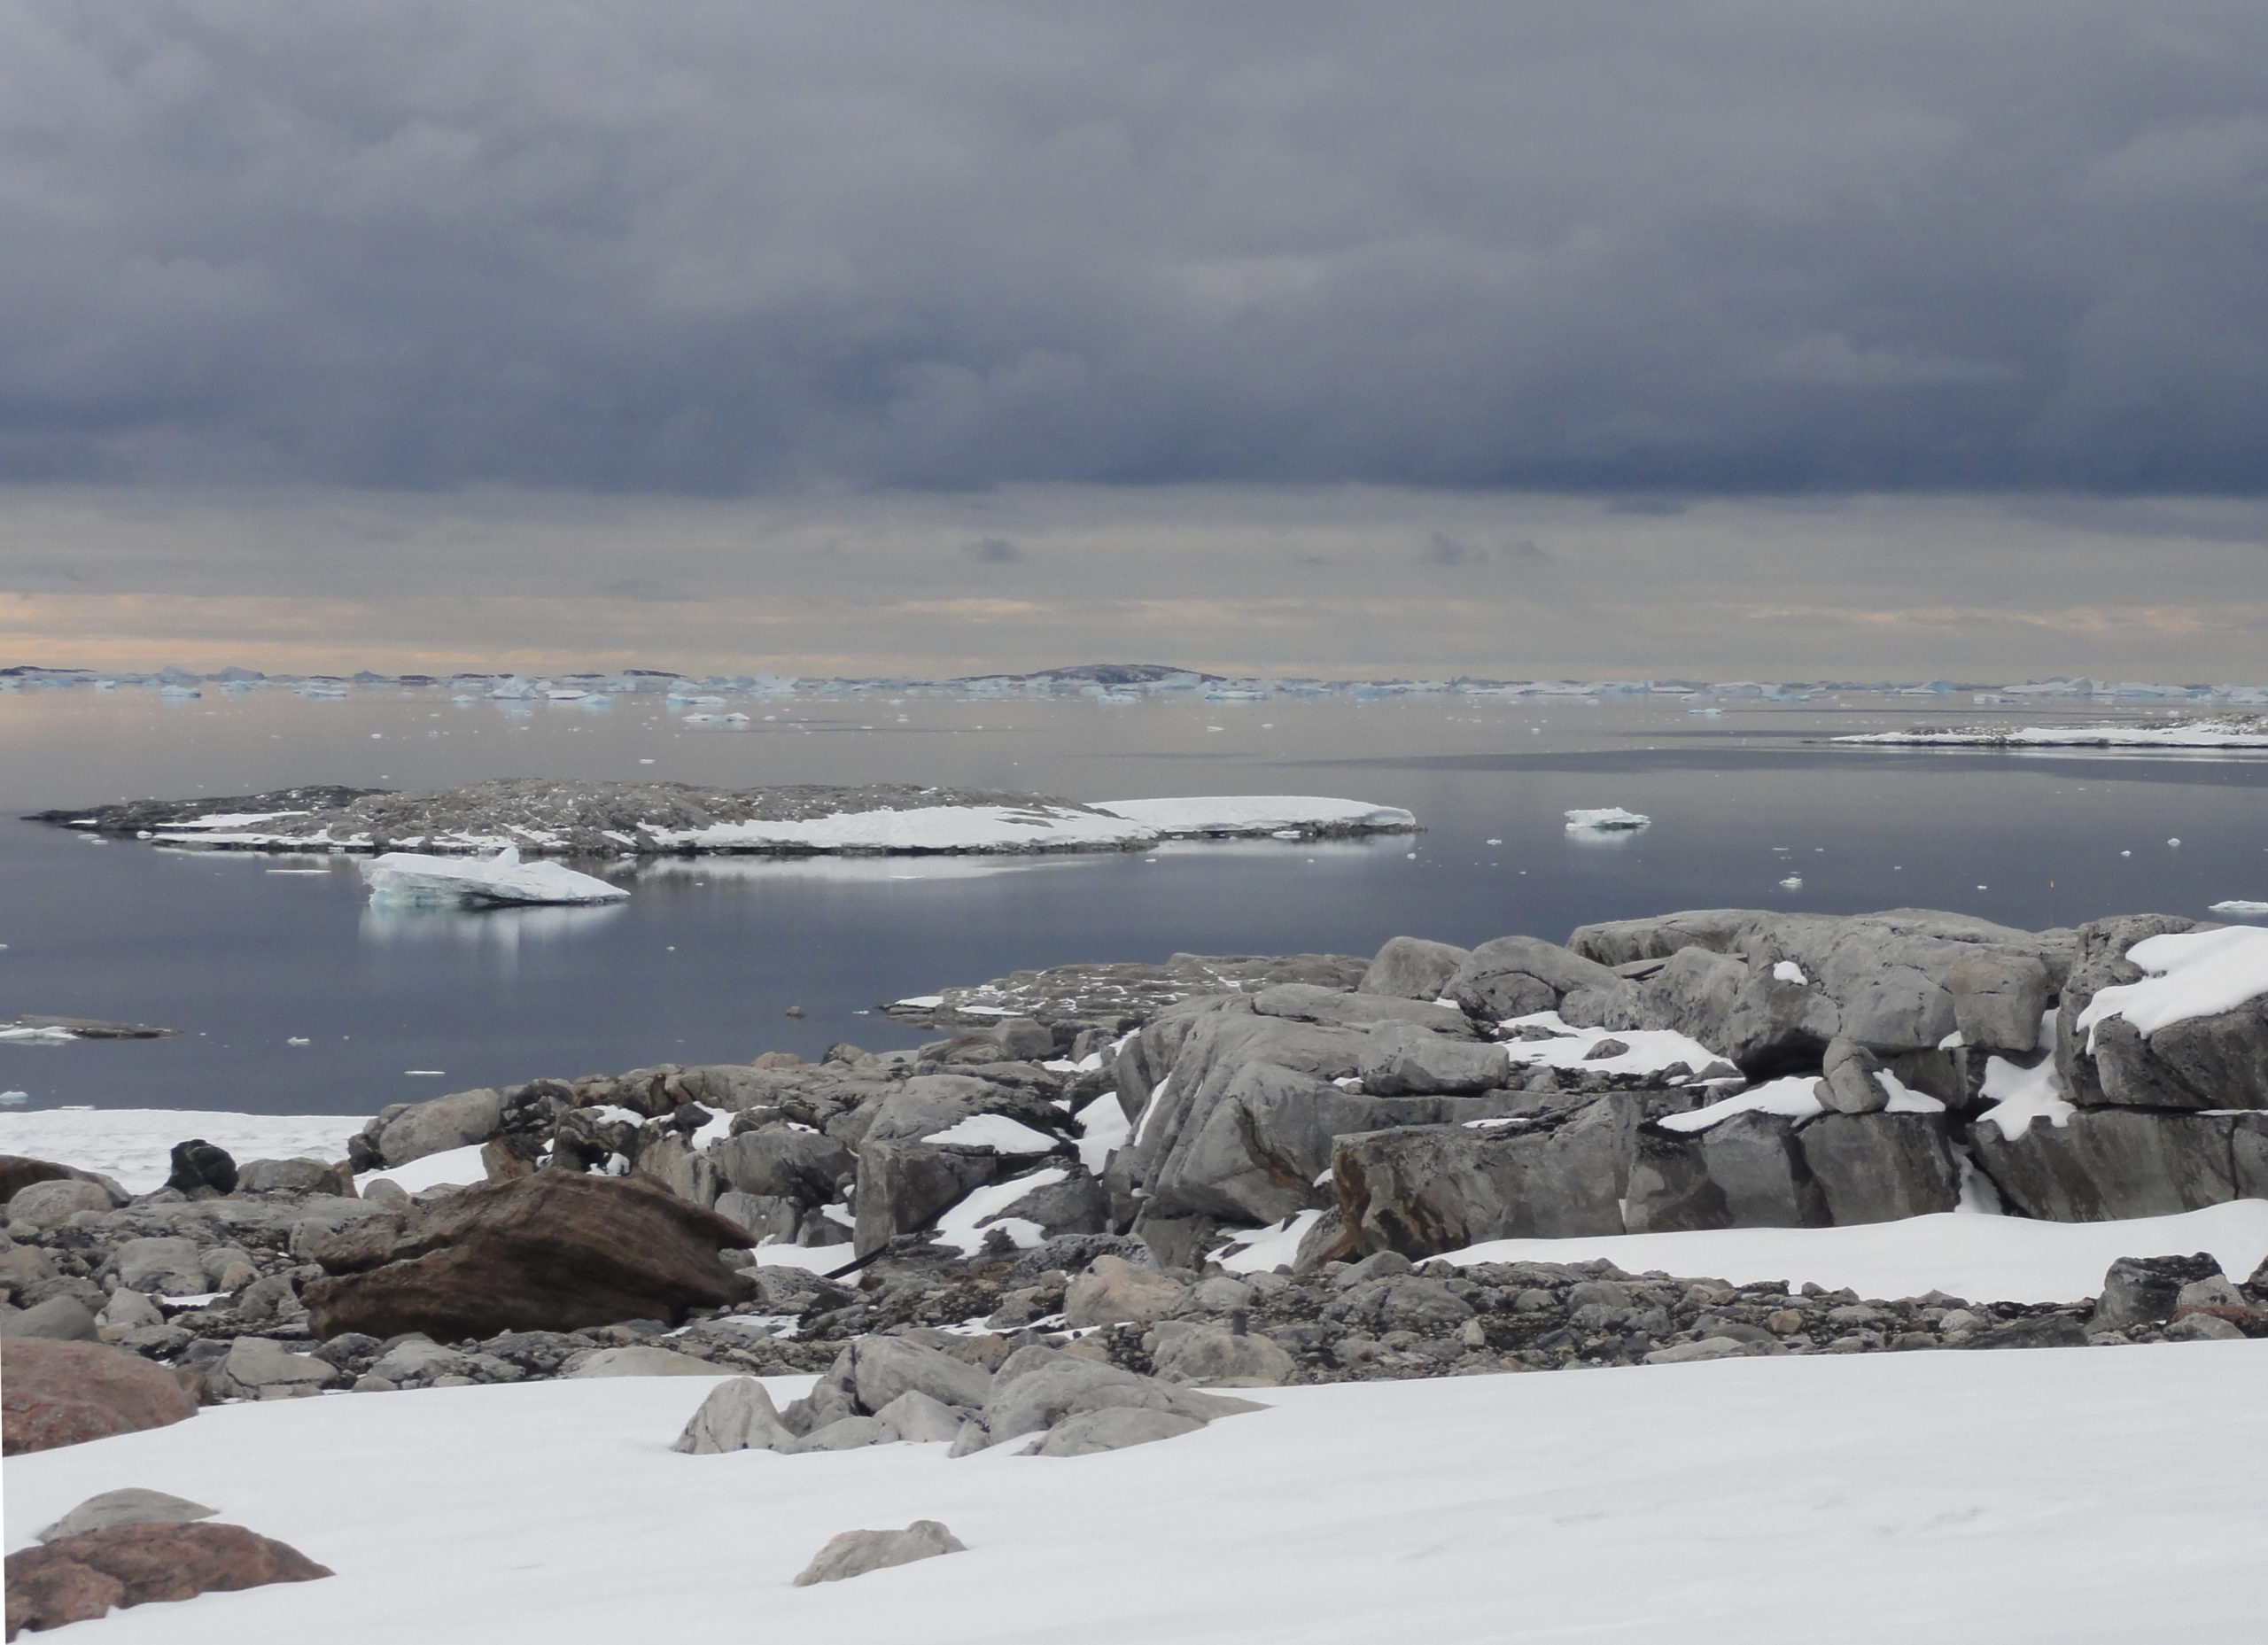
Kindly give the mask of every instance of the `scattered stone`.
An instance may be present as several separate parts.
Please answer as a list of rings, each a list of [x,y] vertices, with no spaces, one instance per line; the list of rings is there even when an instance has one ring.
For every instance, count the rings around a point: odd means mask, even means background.
[[[39,1339],[61,1341],[96,1341],[100,1339],[97,1320],[74,1295],[57,1295],[26,1309],[0,1317],[0,1338]]]
[[[878,1570],[965,1550],[965,1546],[941,1522],[919,1519],[902,1530],[859,1530],[843,1532],[831,1539],[793,1582],[797,1587],[850,1579]]]
[[[797,1447],[796,1438],[784,1426],[766,1389],[756,1378],[744,1377],[720,1383],[706,1398],[671,1449],[695,1455],[722,1454],[749,1449],[790,1451]]]
[[[168,1494],[144,1488],[131,1487],[98,1494],[78,1505],[36,1535],[43,1544],[77,1534],[128,1525],[189,1523],[212,1517],[218,1510]]]
[[[225,1151],[200,1138],[176,1144],[171,1151],[171,1172],[165,1186],[193,1198],[232,1193],[237,1185],[237,1170],[233,1158]]]

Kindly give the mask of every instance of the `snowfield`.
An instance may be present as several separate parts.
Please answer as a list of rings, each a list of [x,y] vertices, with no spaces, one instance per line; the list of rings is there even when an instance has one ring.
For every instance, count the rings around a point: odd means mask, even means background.
[[[7,1548],[96,1492],[136,1485],[188,1495],[332,1567],[333,1579],[144,1606],[77,1628],[90,1645],[240,1645],[246,1640],[609,1641],[663,1636],[804,1641],[2117,1641],[2258,1638],[2257,1552],[2268,1534],[2258,1462],[2268,1444],[2268,1343],[2210,1343],[2097,1350],[1827,1356],[1255,1392],[1271,1408],[1141,1448],[1061,1461],[992,1451],[949,1462],[942,1444],[794,1456],[757,1451],[695,1458],[666,1448],[712,1384],[699,1377],[580,1380],[218,1407],[175,1426],[8,1461]],[[789,1580],[833,1533],[941,1519],[969,1550],[804,1590]],[[806,1378],[773,1382],[782,1403]]]

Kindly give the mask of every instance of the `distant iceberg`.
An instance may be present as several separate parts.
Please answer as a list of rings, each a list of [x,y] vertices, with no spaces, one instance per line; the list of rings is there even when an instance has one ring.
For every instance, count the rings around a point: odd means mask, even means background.
[[[375,905],[479,907],[610,903],[627,899],[629,891],[552,861],[522,863],[517,848],[508,846],[493,856],[470,857],[390,852],[357,865]]]
[[[2211,905],[2208,912],[2228,918],[2249,919],[2268,919],[2268,902],[2233,899],[2217,903]]]
[[[1632,812],[1618,806],[1600,809],[1573,809],[1565,811],[1566,827],[1569,832],[1597,831],[1604,832],[1640,830],[1651,826],[1651,819],[1647,815]]]

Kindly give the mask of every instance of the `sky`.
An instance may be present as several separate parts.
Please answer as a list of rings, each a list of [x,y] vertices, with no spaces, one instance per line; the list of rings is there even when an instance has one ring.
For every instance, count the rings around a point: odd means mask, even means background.
[[[431,667],[496,659],[887,672],[1037,666],[1107,656],[1304,673],[2244,674],[2268,593],[2268,8],[2231,4],[781,4],[0,0],[0,661]]]

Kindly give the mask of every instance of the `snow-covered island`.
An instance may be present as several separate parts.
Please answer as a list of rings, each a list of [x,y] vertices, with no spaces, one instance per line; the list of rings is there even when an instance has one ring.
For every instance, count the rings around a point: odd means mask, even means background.
[[[1829,740],[1836,744],[1901,747],[2016,749],[2078,748],[2148,749],[2268,749],[2268,716],[2237,715],[2155,725],[2132,723],[2059,726],[1977,726],[1963,727],[1916,727],[1905,731],[1837,736]]]
[[[1359,800],[1313,795],[1219,795],[1083,803],[1043,795],[907,785],[783,785],[735,791],[665,782],[623,783],[509,780],[423,793],[311,787],[232,798],[137,802],[38,813],[33,819],[68,828],[183,847],[269,852],[488,853],[511,848],[524,856],[637,857],[710,854],[758,855],[1008,853],[1142,850],[1172,839],[1270,839],[1296,841],[1411,833],[1420,826],[1411,811]]]

